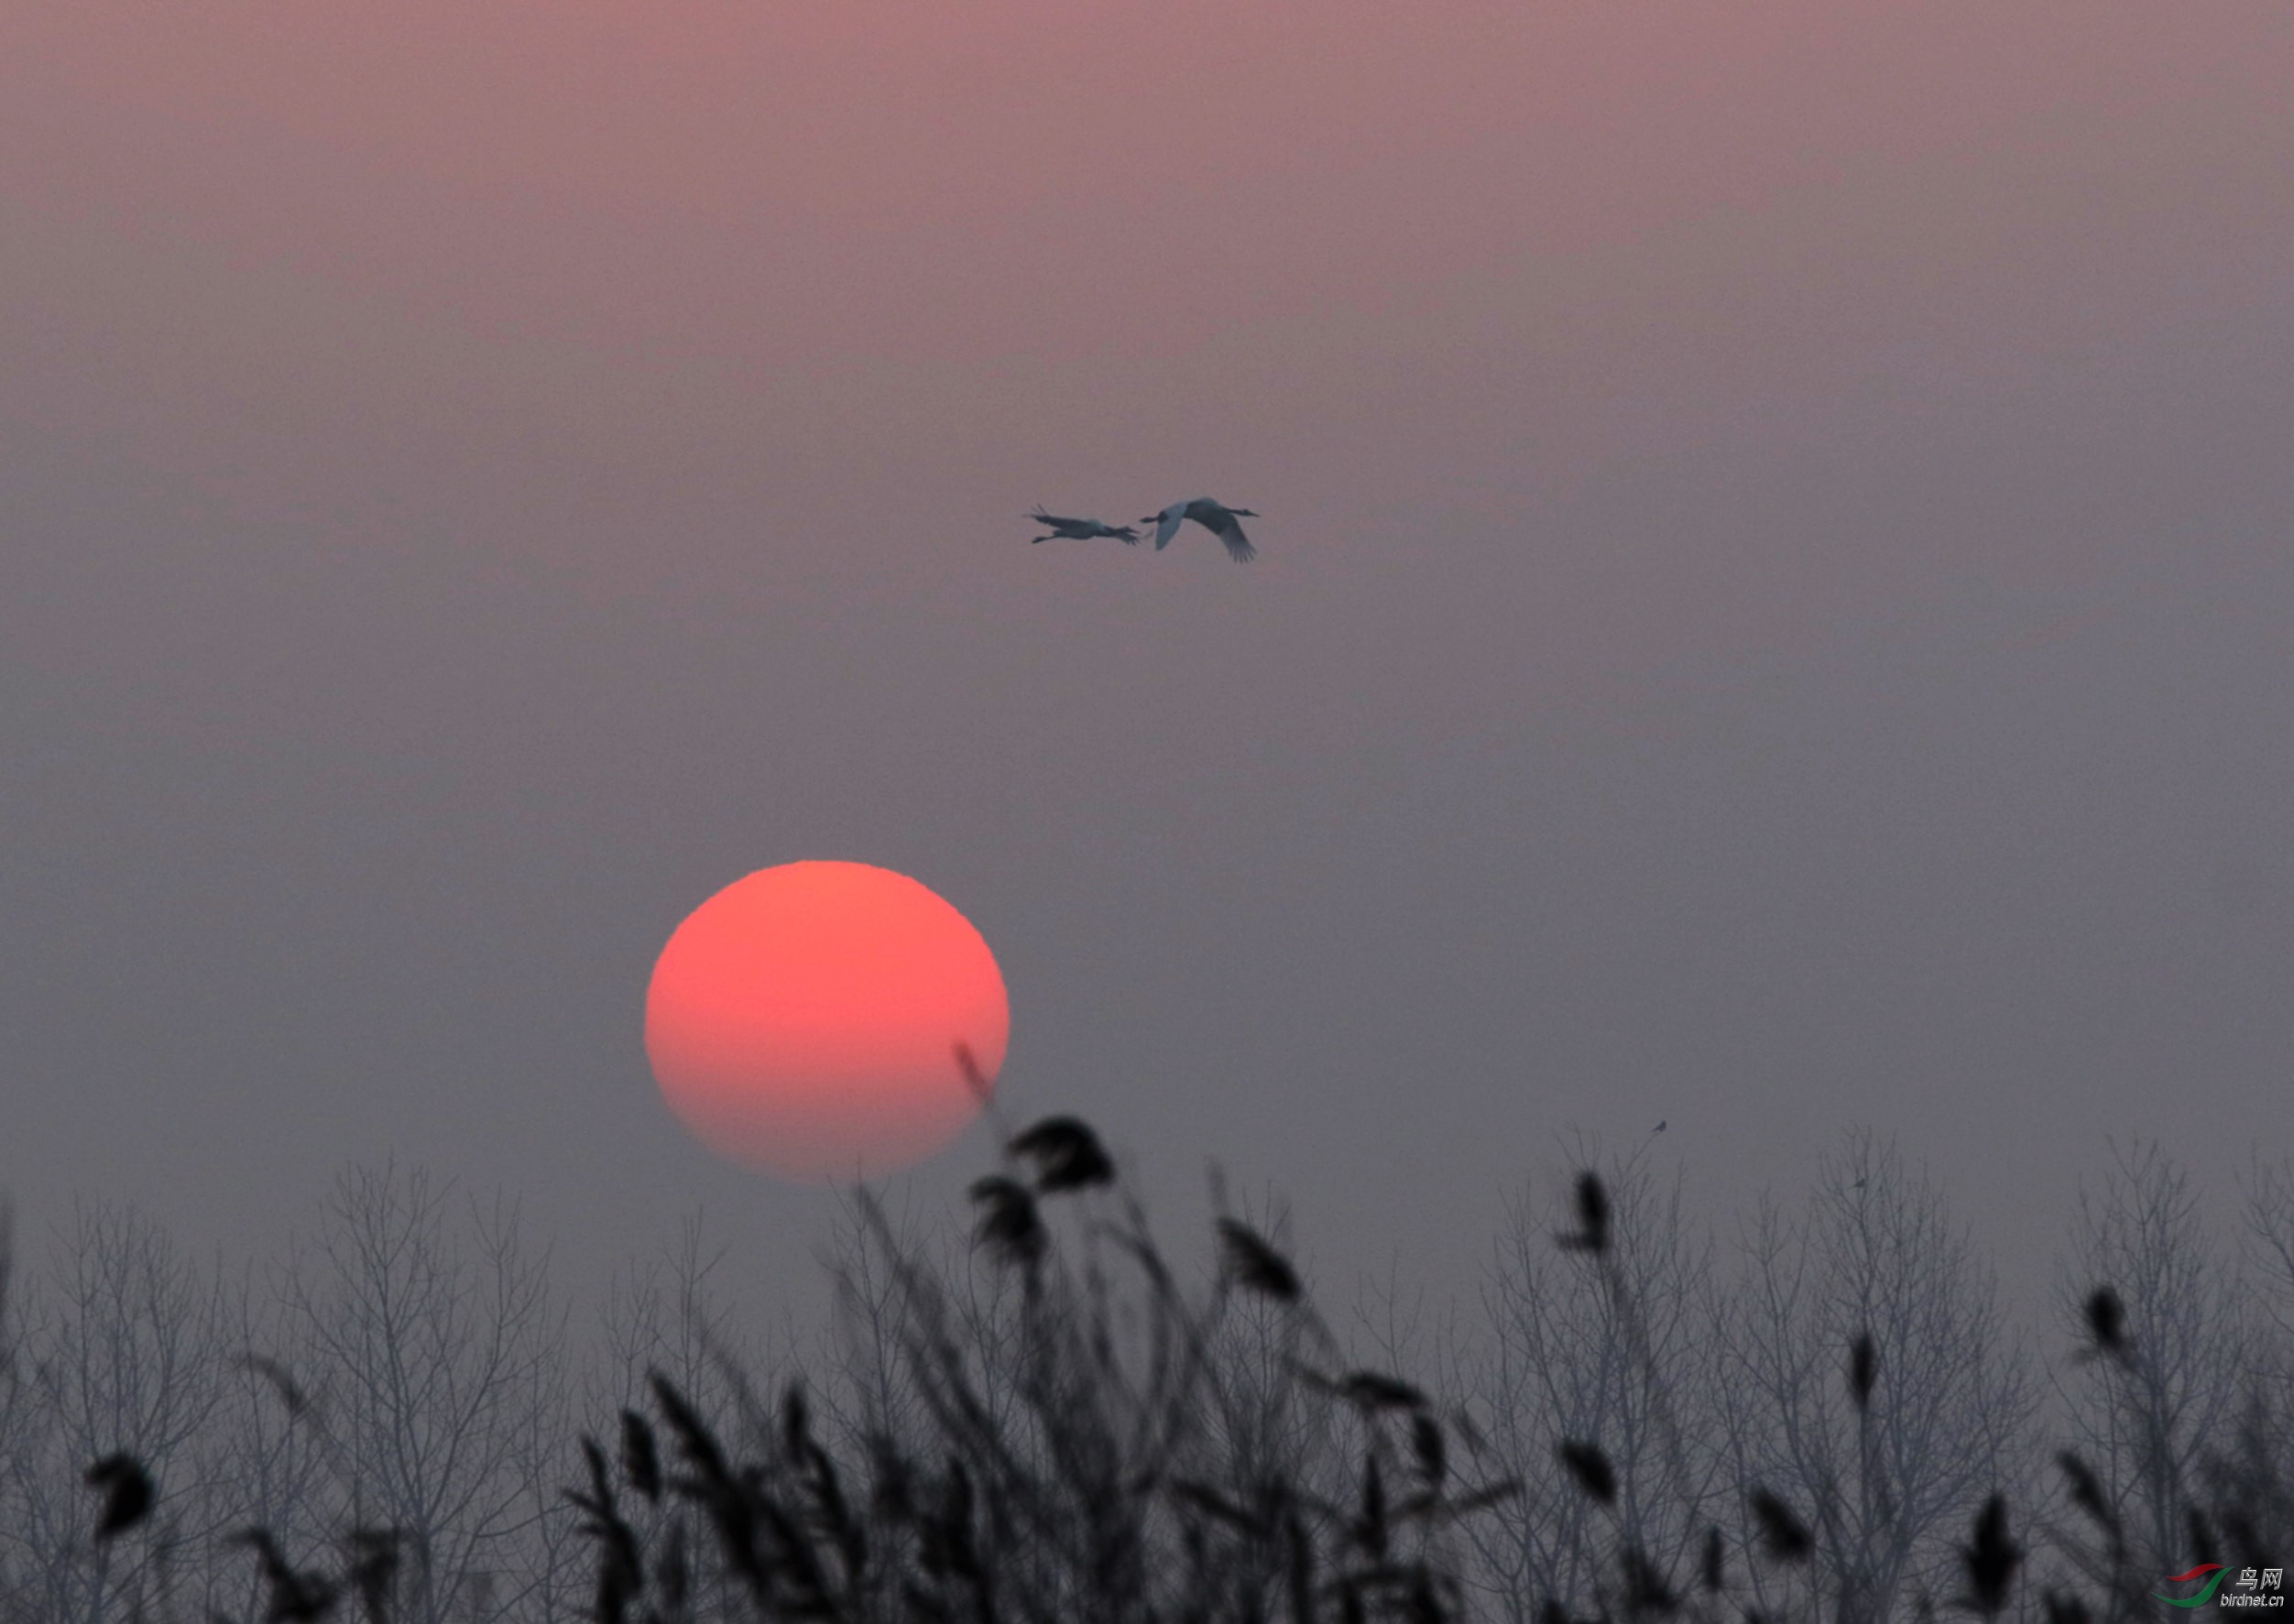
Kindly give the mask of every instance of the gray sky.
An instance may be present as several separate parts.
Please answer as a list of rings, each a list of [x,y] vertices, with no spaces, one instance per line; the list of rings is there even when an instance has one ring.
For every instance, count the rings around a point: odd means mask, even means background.
[[[393,1154],[517,1193],[570,1258],[651,1247],[700,1202],[771,1290],[807,1277],[836,1200],[712,1161],[658,1105],[639,1043],[645,975],[679,918],[740,874],[796,857],[844,856],[915,875],[980,926],[1012,989],[1011,1104],[1089,1117],[1182,1212],[1216,1157],[1240,1189],[1284,1191],[1334,1285],[1393,1260],[1465,1282],[1509,1191],[1575,1126],[1628,1143],[1656,1122],[1717,1207],[1804,1179],[1846,1126],[1874,1125],[1929,1162],[2019,1271],[2042,1269],[2107,1135],[2154,1135],[2208,1166],[2284,1153],[2294,1024],[2294,10],[2264,5],[1598,6],[1074,4],[818,8],[408,4],[278,16],[245,0],[140,14],[32,0],[0,19],[0,1180],[36,1225],[83,1191],[137,1197],[187,1237],[264,1247],[302,1221],[337,1163]],[[1032,503],[1124,520],[1201,490],[1262,512],[1248,570],[1193,532],[1165,553],[1026,543]],[[945,1203],[989,1153],[976,1132],[916,1184]]]

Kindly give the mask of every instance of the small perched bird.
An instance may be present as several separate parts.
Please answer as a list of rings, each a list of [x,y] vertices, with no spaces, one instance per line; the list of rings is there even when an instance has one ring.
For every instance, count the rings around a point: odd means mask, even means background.
[[[1258,517],[1251,509],[1230,508],[1209,497],[1198,497],[1171,504],[1158,514],[1140,521],[1157,523],[1156,546],[1158,551],[1167,546],[1184,521],[1193,520],[1216,533],[1236,562],[1248,561],[1257,553],[1237,521],[1240,517]]]
[[[1009,1150],[1014,1155],[1032,1161],[1036,1167],[1035,1188],[1038,1193],[1046,1194],[1114,1183],[1117,1170],[1096,1135],[1088,1126],[1074,1117],[1059,1116],[1043,1119],[1010,1141]]]
[[[155,1484],[143,1464],[126,1453],[115,1453],[96,1462],[83,1472],[83,1482],[105,1495],[105,1502],[95,1530],[95,1538],[100,1543],[144,1521],[150,1514],[155,1499]]]
[[[1652,1130],[1652,1134],[1661,1134],[1666,1130],[1667,1123],[1666,1119],[1661,1119]]]
[[[1136,545],[1140,540],[1139,532],[1131,526],[1111,527],[1095,518],[1068,518],[1050,515],[1039,506],[1038,509],[1025,516],[1033,521],[1049,527],[1050,534],[1031,538],[1032,541],[1038,543],[1055,539],[1087,540],[1104,537],[1119,540],[1129,545]]]

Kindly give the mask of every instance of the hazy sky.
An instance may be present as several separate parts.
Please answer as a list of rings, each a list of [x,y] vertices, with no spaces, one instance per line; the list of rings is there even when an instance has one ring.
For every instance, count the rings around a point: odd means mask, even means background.
[[[1508,1193],[1576,1126],[1629,1143],[1656,1121],[1715,1205],[1801,1182],[1846,1126],[1874,1125],[1939,1172],[1983,1233],[2042,1265],[2106,1136],[2152,1134],[2209,1163],[2286,1150],[2294,1063],[2294,8],[2271,0],[1371,3],[1360,0],[344,1],[7,0],[0,32],[0,1180],[35,1226],[84,1191],[137,1197],[184,1235],[259,1246],[302,1222],[336,1164],[393,1154],[515,1192],[571,1259],[652,1246],[700,1202],[762,1283],[806,1277],[836,1200],[711,1161],[659,1106],[639,1047],[644,977],[683,913],[744,872],[803,856],[877,862],[923,879],[985,932],[1011,986],[1014,1108],[1085,1114],[1178,1206],[1217,1156],[1240,1188],[1283,1190],[1334,1284],[1393,1259],[1465,1281]],[[1199,531],[1163,553],[1026,541],[1032,503],[1124,520],[1200,491],[1258,509],[1259,562],[1239,570]],[[928,1208],[989,1154],[977,1132],[919,1181]]]

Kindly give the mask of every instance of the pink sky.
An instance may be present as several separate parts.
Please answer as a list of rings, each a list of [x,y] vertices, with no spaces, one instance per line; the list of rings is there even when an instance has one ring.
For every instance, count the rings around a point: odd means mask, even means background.
[[[1996,1190],[2073,1103],[2096,1128],[2160,1125],[2159,1078],[2191,1056],[2211,1078],[2183,1120],[2277,1122],[2289,1026],[2260,970],[2287,946],[2284,858],[2282,684],[2294,366],[2294,9],[2276,0],[1374,5],[1360,0],[607,5],[599,0],[14,0],[0,10],[0,676],[17,685],[11,926],[0,1007],[27,1066],[60,1079],[0,1180],[164,1182],[186,1130],[128,1080],[170,1078],[217,1106],[194,1181],[214,1212],[262,1184],[235,1159],[250,1121],[329,1161],[385,1143],[588,1198],[581,1158],[651,1141],[635,1010],[664,933],[710,890],[770,862],[840,856],[912,871],[981,923],[1013,986],[1013,1077],[1191,1171],[1214,1141],[1365,1237],[1453,1245],[1551,1128],[1669,1119],[1732,1176],[1786,1176],[1846,1118],[1878,1120]],[[1031,503],[1125,520],[1200,491],[1260,509],[1262,561],[1026,546]],[[1357,1213],[1380,1157],[1435,1167],[1453,1205]],[[668,1137],[648,1191],[594,1222],[627,1227],[689,1192]],[[595,1137],[527,1161],[531,1121],[564,1114]],[[58,986],[144,988],[134,1016]],[[1979,1105],[2003,1114],[1980,1144],[1950,1127]],[[1348,1103],[1284,1128],[1310,1089]]]
[[[1906,291],[1950,302],[1953,283],[2020,238],[2158,226],[2201,208],[2207,187],[2267,188],[2267,140],[2294,57],[2294,25],[2278,6],[2035,5],[1965,3],[1618,5],[1061,3],[852,6],[411,4],[308,7],[234,0],[115,8],[33,0],[0,20],[5,191],[43,210],[223,246],[246,266],[284,266],[471,320],[611,343],[651,343],[759,364],[861,354],[983,359],[1022,352],[1105,366],[1312,316],[1362,322],[1407,311],[1493,276],[1541,279],[1581,258],[1735,220],[1807,234],[1800,206],[1879,189],[1895,201]],[[2004,186],[2048,180],[2009,211],[1953,210],[1990,170]],[[2157,269],[2166,243],[2091,244]]]
[[[13,346],[50,402],[94,438],[198,480],[225,503],[269,499],[344,458],[433,440],[464,458],[506,462],[540,449],[645,509],[647,479],[770,506],[804,536],[858,495],[889,529],[1142,478],[1276,491],[1321,547],[1413,545],[1414,516],[1440,511],[1471,530],[1519,518],[1524,506],[1600,498],[1656,446],[1756,459],[1777,450],[1838,463],[1830,441],[1863,407],[1909,398],[1948,425],[1972,395],[2000,401],[2128,347],[2239,346],[2285,307],[2279,269],[2294,253],[2283,87],[2294,78],[2294,20],[2281,7],[1929,4],[124,6],[37,2],[0,17],[0,205],[16,223],[10,265],[40,318]],[[1672,545],[1640,558],[1636,538],[1554,563],[1605,605],[1546,629],[1559,648],[1589,624],[1633,626],[1626,663],[1766,641],[1952,587],[1913,556],[1851,563],[1829,550],[1756,560],[1749,574]],[[2078,585],[2098,562],[2037,537],[1979,567],[2007,585]],[[631,584],[613,550],[582,549],[569,526],[521,541],[507,522],[489,544]],[[693,568],[719,575],[745,565],[685,539]],[[270,498],[220,472],[277,463]]]

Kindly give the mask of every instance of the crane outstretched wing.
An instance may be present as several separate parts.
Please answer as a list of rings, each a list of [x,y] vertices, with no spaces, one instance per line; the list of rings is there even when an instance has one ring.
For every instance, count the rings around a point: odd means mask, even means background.
[[[1235,561],[1247,562],[1255,558],[1256,549],[1244,533],[1237,518],[1230,513],[1222,512],[1217,523],[1208,526],[1224,544],[1229,555]]]

